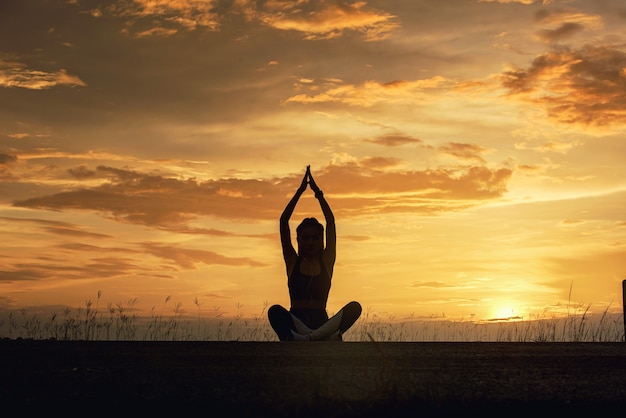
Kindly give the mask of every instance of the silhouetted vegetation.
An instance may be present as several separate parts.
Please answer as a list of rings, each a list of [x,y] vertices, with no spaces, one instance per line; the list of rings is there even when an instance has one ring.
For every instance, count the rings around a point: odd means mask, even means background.
[[[49,315],[31,314],[24,309],[16,312],[9,312],[0,317],[0,338],[27,339],[144,341],[278,341],[268,322],[266,313],[267,303],[262,306],[259,313],[248,318],[240,313],[241,306],[237,303],[235,316],[224,316],[217,306],[210,312],[202,311],[198,300],[193,301],[198,309],[194,316],[184,311],[180,302],[168,308],[171,297],[167,297],[160,309],[152,308],[150,316],[141,316],[136,313],[137,299],[131,299],[123,304],[108,303],[104,309],[99,306],[103,293],[98,292],[96,302],[86,301],[85,306],[74,309],[65,308],[62,313]],[[344,334],[344,341],[413,342],[463,342],[480,341],[513,342],[624,342],[623,313],[610,313],[607,308],[601,315],[589,313],[589,308],[579,305],[569,310],[565,316],[536,315],[510,321],[484,322],[469,320],[448,320],[444,318],[412,318],[398,320],[392,317],[385,318],[367,310],[348,333]]]

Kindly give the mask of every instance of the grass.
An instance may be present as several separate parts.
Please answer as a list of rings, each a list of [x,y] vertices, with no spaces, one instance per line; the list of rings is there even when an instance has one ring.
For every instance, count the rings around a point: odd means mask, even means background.
[[[99,340],[134,341],[277,341],[276,335],[269,324],[266,313],[267,303],[262,306],[260,313],[247,318],[240,313],[241,306],[237,304],[236,314],[231,317],[223,316],[218,306],[207,314],[200,309],[200,304],[196,298],[197,316],[190,316],[182,308],[182,304],[178,303],[166,310],[171,298],[167,297],[159,310],[153,307],[149,317],[136,315],[138,299],[130,299],[124,304],[107,303],[106,308],[99,307],[103,292],[98,292],[95,304],[90,300],[85,301],[85,306],[74,309],[65,308],[61,314],[55,313],[51,315],[29,314],[25,309],[0,315],[0,338],[16,339]],[[392,318],[384,318],[367,310],[344,336],[344,341],[418,342],[469,342],[473,341],[516,342],[624,342],[624,314],[610,313],[608,308],[600,315],[589,314],[589,308],[579,305],[562,317],[531,316],[527,319],[504,322],[455,321],[438,318],[396,320]]]

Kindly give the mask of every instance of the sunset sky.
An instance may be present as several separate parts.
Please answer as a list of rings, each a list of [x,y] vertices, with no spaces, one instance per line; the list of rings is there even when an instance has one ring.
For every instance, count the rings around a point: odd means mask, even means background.
[[[594,312],[622,311],[621,281],[626,278],[626,5],[623,0],[378,0],[374,1],[286,0],[2,0],[0,12],[0,312],[24,308],[35,314],[83,306],[86,300],[124,304],[136,297],[139,314],[180,304],[190,314],[200,311],[249,316],[261,314],[266,304],[290,304],[278,233],[278,217],[300,182],[307,164],[335,213],[338,237],[337,261],[328,307],[331,314],[352,299],[382,318],[433,317],[487,319],[561,314],[578,303]],[[306,216],[323,217],[311,190],[306,191],[292,219],[292,230]]]

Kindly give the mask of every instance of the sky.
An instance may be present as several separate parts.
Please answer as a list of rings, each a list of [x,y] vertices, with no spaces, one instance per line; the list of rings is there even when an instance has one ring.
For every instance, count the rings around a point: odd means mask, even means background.
[[[2,0],[0,12],[0,313],[16,310],[45,314],[92,303],[126,305],[141,316],[176,308],[187,313],[260,316],[274,303],[290,306],[278,231],[278,217],[300,183],[307,164],[336,216],[338,250],[328,309],[332,314],[352,299],[361,302],[365,315],[383,318],[457,318],[479,320],[546,317],[574,311],[619,312],[622,308],[622,280],[626,279],[626,6],[622,0],[384,0],[370,1],[289,0]],[[291,220],[292,232],[304,216],[324,217],[310,189],[303,196]]]

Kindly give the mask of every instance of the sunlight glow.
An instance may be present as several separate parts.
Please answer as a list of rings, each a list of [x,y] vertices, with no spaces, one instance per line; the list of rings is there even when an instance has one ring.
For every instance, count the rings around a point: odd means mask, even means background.
[[[523,319],[518,310],[512,305],[496,305],[492,310],[492,317],[489,319],[493,321],[514,320],[519,320]]]

